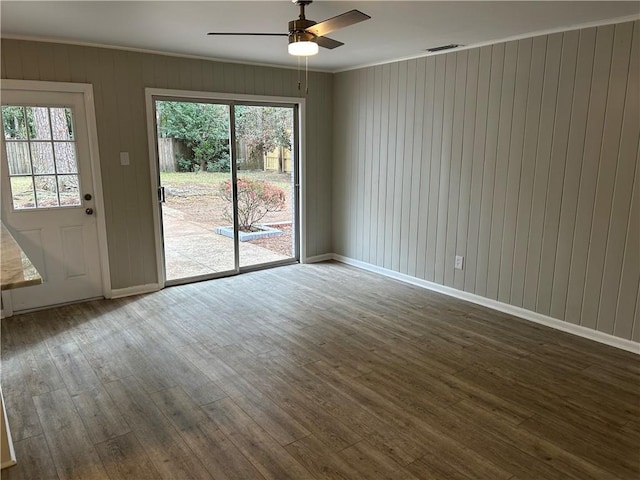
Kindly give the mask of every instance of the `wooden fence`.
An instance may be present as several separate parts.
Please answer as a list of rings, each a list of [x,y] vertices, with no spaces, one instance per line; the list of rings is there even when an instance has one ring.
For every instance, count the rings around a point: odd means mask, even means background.
[[[279,171],[279,156],[282,155],[283,168],[283,172],[288,173],[292,171],[293,167],[290,149],[278,147],[264,156],[263,162],[259,162],[254,165],[248,165],[249,153],[249,149],[245,143],[240,141],[237,147],[238,163],[245,168],[254,169],[263,169],[266,171]],[[183,156],[187,153],[186,149],[182,143],[172,138],[158,138],[158,148],[159,166],[161,172],[174,172],[178,171],[178,165],[177,161],[178,157]]]
[[[29,147],[27,142],[5,142],[9,167],[9,172],[14,175],[27,174],[31,174]]]

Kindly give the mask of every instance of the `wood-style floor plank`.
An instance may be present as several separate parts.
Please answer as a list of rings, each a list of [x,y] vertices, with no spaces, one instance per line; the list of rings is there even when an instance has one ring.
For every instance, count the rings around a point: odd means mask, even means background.
[[[131,479],[148,480],[156,480],[162,477],[144,450],[134,433],[128,433],[97,444],[96,448],[101,459],[108,473],[111,480],[127,480]]]
[[[256,423],[234,403],[232,399],[226,398],[205,406],[207,413],[214,421],[222,431],[251,462],[264,477],[273,480],[298,480],[313,479],[312,475]]]
[[[59,478],[44,435],[37,435],[14,443],[16,457],[20,459],[20,465],[2,470],[2,480],[31,480],[35,479],[48,480],[58,480]]]
[[[105,479],[109,478],[76,410],[67,390],[57,390],[34,397],[35,404],[56,469],[60,478],[64,480],[69,479]]]
[[[143,296],[68,306],[2,319],[2,386],[19,464],[2,471],[2,480],[45,479],[166,479],[265,480],[272,479],[533,480],[635,480],[640,477],[640,357],[632,354],[337,263],[290,266],[167,289]]]

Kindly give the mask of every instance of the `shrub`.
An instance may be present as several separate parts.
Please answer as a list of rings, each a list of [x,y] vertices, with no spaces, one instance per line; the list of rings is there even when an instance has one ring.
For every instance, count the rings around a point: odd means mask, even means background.
[[[193,171],[193,167],[194,163],[191,159],[185,158],[185,156],[181,154],[178,154],[177,157],[178,172],[189,172]]]
[[[285,192],[280,188],[264,180],[242,179],[237,179],[238,195],[238,224],[241,231],[255,231],[255,224],[259,222],[267,213],[279,211],[283,209],[285,204]],[[219,196],[228,202],[223,212],[223,218],[227,221],[233,223],[233,215],[230,206],[232,202],[232,190],[231,181],[228,180],[220,184],[219,191]]]
[[[206,164],[206,171],[211,173],[222,172],[230,172],[230,160],[229,155],[225,152],[221,153],[216,159],[212,161],[208,161]]]

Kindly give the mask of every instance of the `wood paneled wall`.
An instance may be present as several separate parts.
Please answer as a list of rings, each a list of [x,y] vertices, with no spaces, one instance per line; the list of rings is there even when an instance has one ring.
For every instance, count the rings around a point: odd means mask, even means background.
[[[640,340],[639,301],[640,263],[639,96],[640,22],[631,22],[554,34],[341,73],[334,80],[334,144],[333,247],[337,254],[544,314],[626,339]],[[454,255],[465,256],[464,270],[454,270]]]
[[[297,88],[297,74],[295,70],[216,62],[101,48],[3,39],[1,47],[1,78],[15,79],[91,83],[94,89],[102,175],[105,202],[112,288],[119,289],[157,282],[156,273],[151,193],[144,93],[146,87],[230,93],[297,97],[301,96]],[[304,193],[307,255],[312,256],[330,252],[331,204],[331,144],[332,74],[310,73],[310,93],[306,100],[306,156],[303,160],[308,182]],[[120,151],[130,151],[131,166],[123,167],[119,162]]]

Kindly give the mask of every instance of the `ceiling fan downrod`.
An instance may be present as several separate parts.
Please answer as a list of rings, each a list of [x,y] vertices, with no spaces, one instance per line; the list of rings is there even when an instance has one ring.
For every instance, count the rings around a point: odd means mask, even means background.
[[[290,34],[290,39],[295,39],[295,41],[312,41],[316,36],[304,30],[316,24],[318,22],[306,19],[305,12],[305,6],[309,5],[313,0],[292,0],[292,2],[300,7],[300,12],[299,19],[290,21],[288,25]]]

